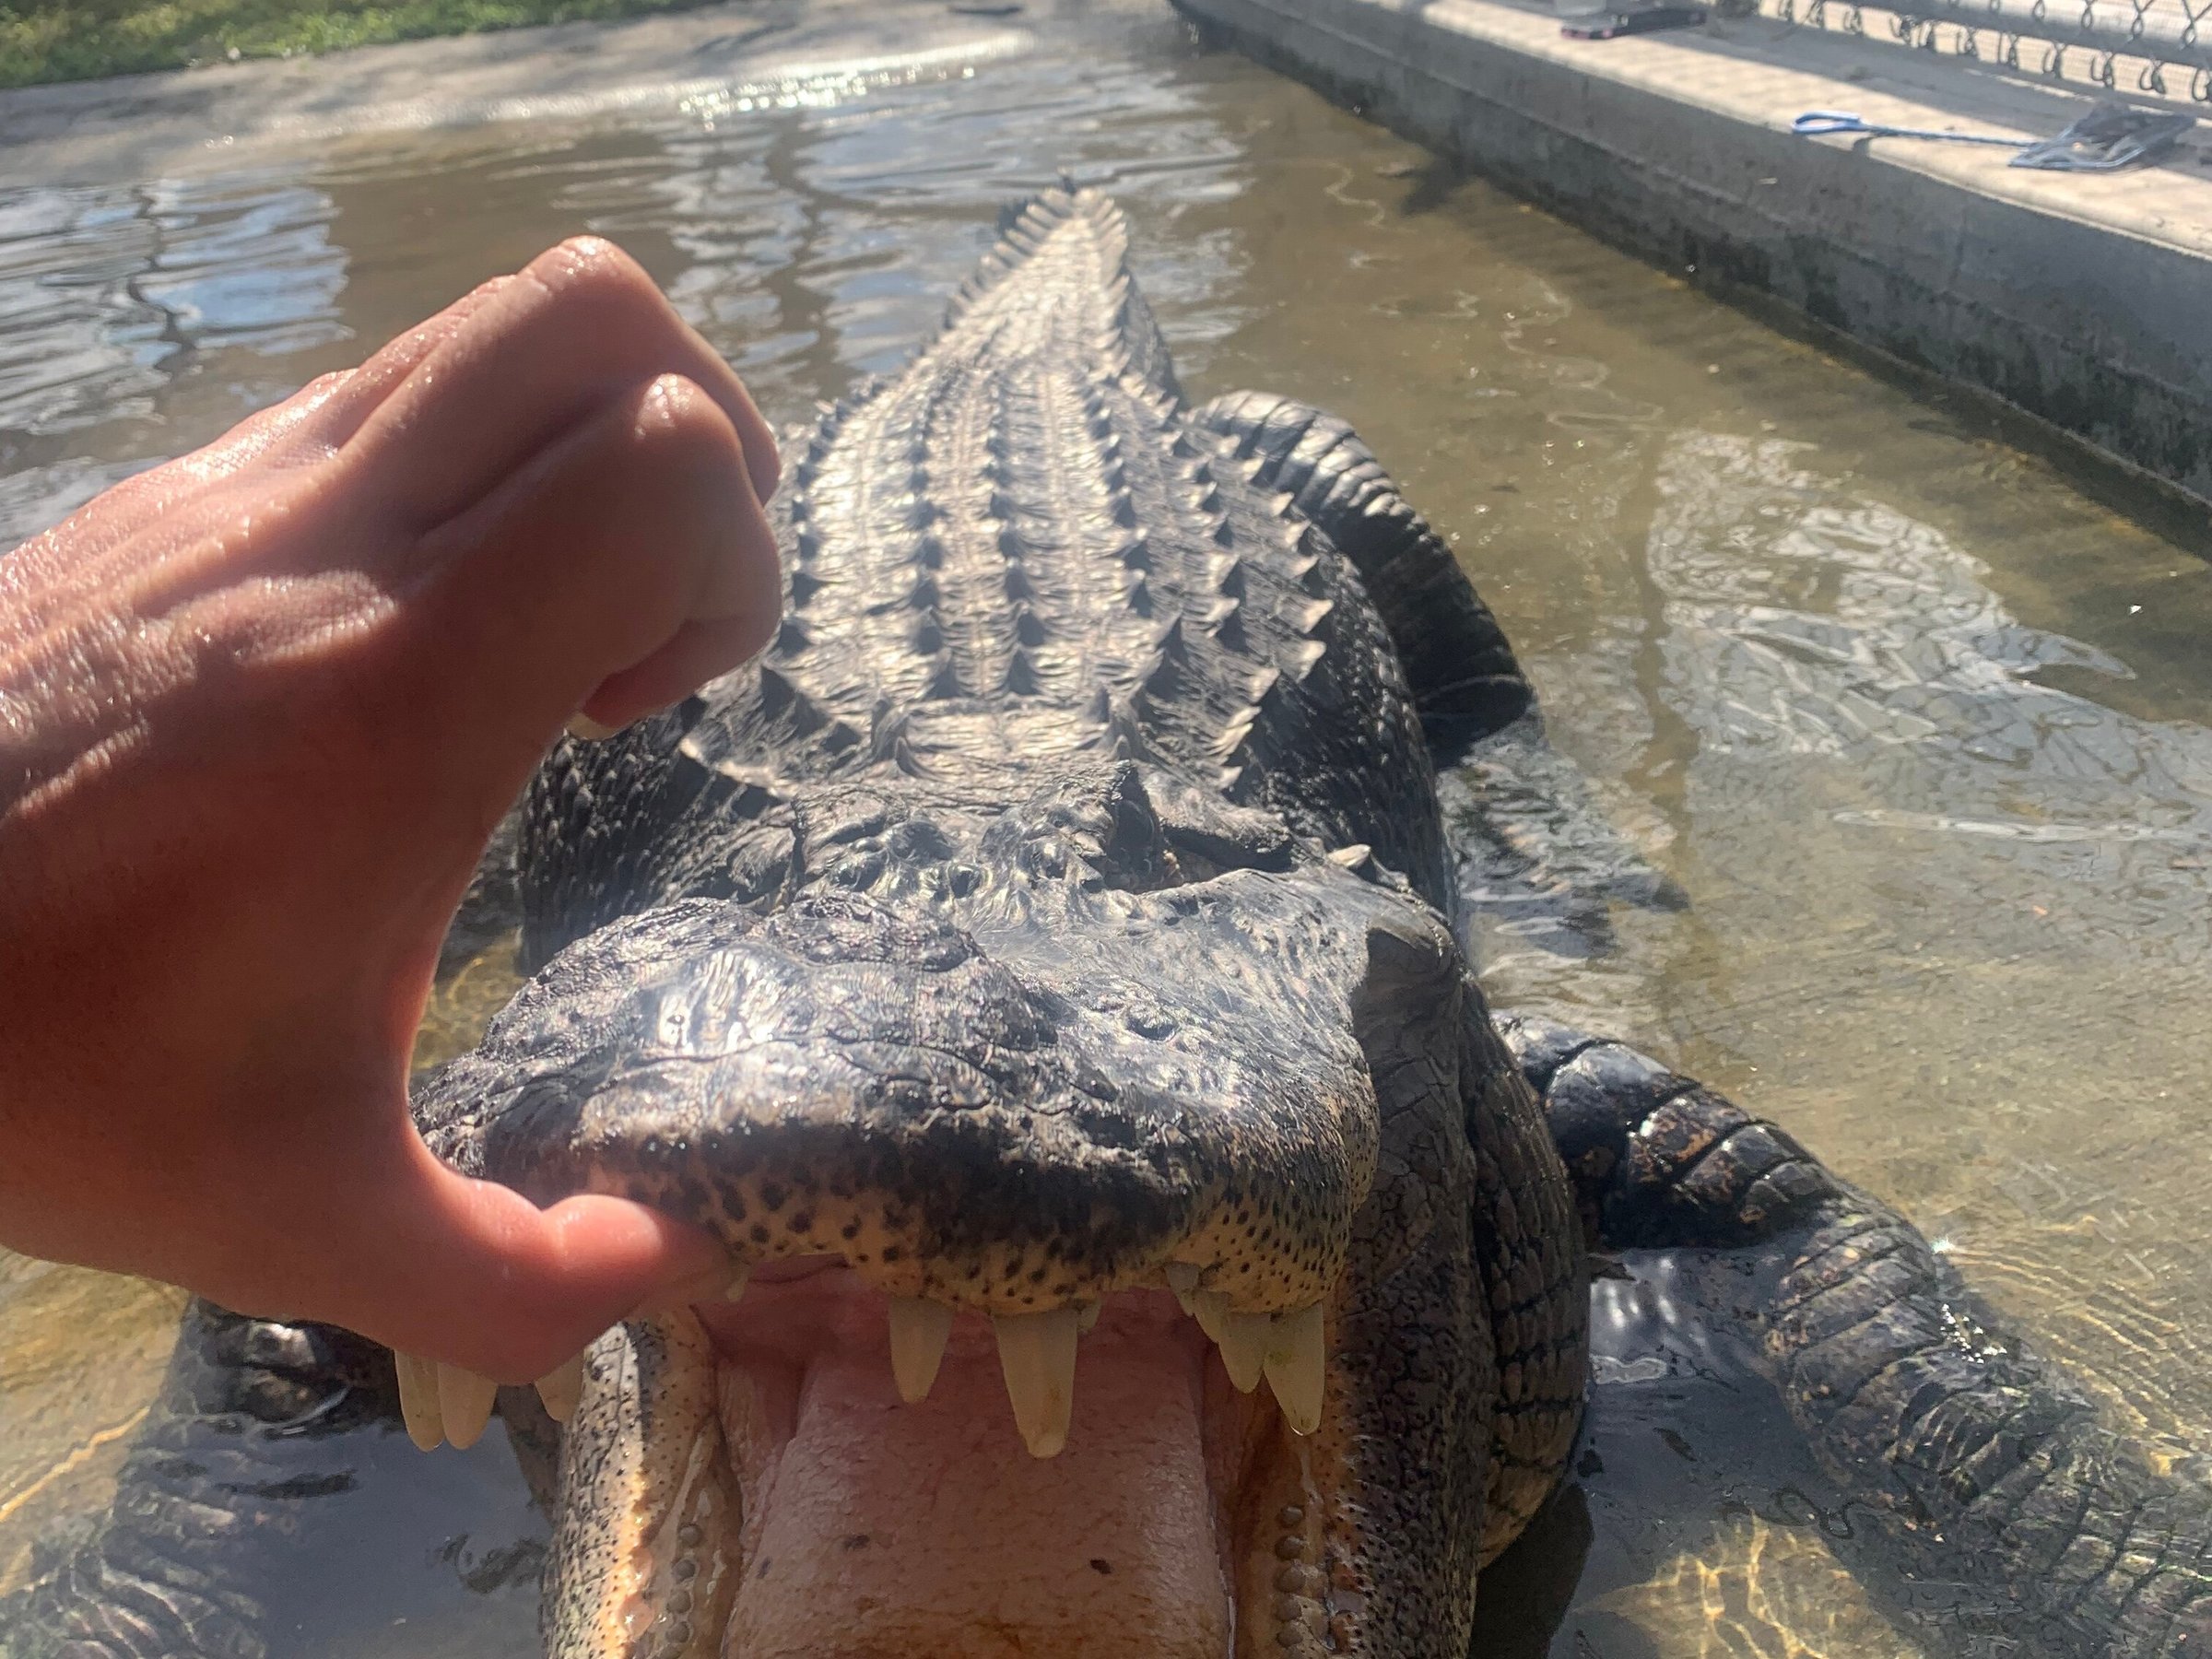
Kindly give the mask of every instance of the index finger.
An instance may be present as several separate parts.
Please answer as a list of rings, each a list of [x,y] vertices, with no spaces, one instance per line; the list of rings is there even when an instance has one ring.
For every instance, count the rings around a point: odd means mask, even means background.
[[[465,512],[535,455],[620,396],[672,373],[694,384],[719,406],[736,433],[756,497],[765,501],[779,481],[780,467],[772,433],[735,371],[674,310],[643,269],[611,243],[582,237],[540,255],[512,279],[473,294],[466,312],[429,346],[394,363],[399,372],[374,400],[356,405],[357,427],[341,441],[383,452],[406,494],[402,509],[418,528],[428,528]],[[361,374],[373,381],[374,360]]]

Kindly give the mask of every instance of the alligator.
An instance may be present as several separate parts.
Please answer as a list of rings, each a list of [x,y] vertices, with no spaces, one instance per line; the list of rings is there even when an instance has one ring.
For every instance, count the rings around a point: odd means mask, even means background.
[[[1534,698],[1503,634],[1437,535],[1347,426],[1301,404],[1251,393],[1189,408],[1127,265],[1124,222],[1097,194],[1054,189],[1013,213],[937,335],[900,374],[847,398],[794,444],[774,504],[788,609],[765,657],[613,739],[557,743],[519,809],[512,884],[528,982],[480,1041],[416,1089],[417,1124],[441,1158],[545,1201],[585,1190],[633,1196],[715,1231],[744,1271],[724,1300],[629,1320],[532,1391],[502,1389],[322,1327],[249,1320],[196,1303],[109,1515],[5,1612],[0,1651],[40,1659],[270,1653],[302,1617],[288,1568],[334,1475],[301,1476],[299,1448],[379,1424],[466,1445],[499,1411],[550,1517],[540,1630],[555,1658],[912,1654],[1458,1657],[1467,1651],[1479,1580],[1561,1488],[1583,1415],[1594,1305],[1618,1324],[1623,1285],[1696,1274],[1808,1453],[1869,1519],[1857,1546],[1918,1583],[1983,1587],[2006,1653],[2181,1655],[2212,1642],[2212,1499],[2148,1465],[1889,1208],[1838,1181],[1783,1131],[1622,1046],[1524,1014],[1492,1017],[1464,944],[1436,768],[1526,726]]]

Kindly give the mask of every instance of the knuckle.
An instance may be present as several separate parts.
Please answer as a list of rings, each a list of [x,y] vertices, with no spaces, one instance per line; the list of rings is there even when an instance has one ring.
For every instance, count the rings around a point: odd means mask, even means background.
[[[657,313],[665,304],[657,286],[639,263],[612,241],[594,236],[580,236],[567,240],[532,264],[529,272],[559,304],[623,309],[644,307]]]
[[[359,371],[354,369],[342,369],[325,372],[311,380],[289,401],[301,404],[312,404],[349,383]]]
[[[736,431],[720,405],[694,382],[680,374],[663,374],[646,388],[637,429],[639,439],[651,454],[675,463],[740,466],[744,452]]]

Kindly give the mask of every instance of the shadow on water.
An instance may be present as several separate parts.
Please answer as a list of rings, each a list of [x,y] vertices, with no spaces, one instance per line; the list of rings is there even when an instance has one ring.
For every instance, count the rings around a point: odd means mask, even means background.
[[[2212,1071],[2212,571],[2197,554],[1954,411],[1712,303],[1231,57],[1200,53],[1163,13],[1037,8],[1031,54],[766,109],[358,139],[192,177],[0,192],[0,546],[40,529],[120,477],[190,447],[565,234],[594,229],[624,242],[784,422],[900,360],[989,239],[998,204],[1067,172],[1112,187],[1134,217],[1139,273],[1194,396],[1258,384],[1326,405],[1352,420],[1456,547],[1518,646],[1589,802],[1677,901],[1596,900],[1508,862],[1479,894],[1477,931],[1496,998],[1625,1036],[1783,1123],[1850,1178],[1900,1204],[2171,1468],[2206,1466],[2212,1287],[2194,1267],[2212,1225],[2201,1079]],[[1612,1326],[1576,1484],[1485,1584],[1488,1653],[1884,1656],[1919,1650],[1840,1564],[1850,1512],[1762,1420],[1711,1342],[1635,1316]],[[300,1586],[296,1653],[534,1653],[528,1558],[543,1535],[496,1435],[467,1457],[441,1453],[397,1509],[332,1491],[328,1571]],[[167,1292],[7,1260],[0,1278],[0,1593],[103,1502],[123,1437],[152,1390],[177,1303]],[[427,1046],[461,1044],[509,985],[496,947],[443,988]],[[412,1453],[391,1434],[360,1434],[330,1453],[362,1467]]]

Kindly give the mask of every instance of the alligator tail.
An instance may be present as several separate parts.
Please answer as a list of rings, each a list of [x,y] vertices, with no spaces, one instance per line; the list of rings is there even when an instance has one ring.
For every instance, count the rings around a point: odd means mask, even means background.
[[[1838,1486],[1866,1498],[1907,1571],[1924,1581],[1976,1583],[1999,1591],[2020,1608],[2026,1650],[2053,1655],[2146,1659],[2212,1653],[2212,1489],[2156,1473],[2061,1371],[2009,1329],[1907,1220],[1833,1176],[1784,1132],[1631,1049],[1532,1016],[1500,1015],[1500,1030],[1543,1103],[1593,1245],[1612,1249],[1768,1245],[1779,1251],[1783,1268],[1758,1316],[1764,1362],[1794,1423]]]
[[[1307,404],[1264,392],[1227,394],[1193,412],[1192,426],[1212,432],[1258,487],[1288,493],[1293,508],[1321,531],[1355,568],[1393,638],[1439,772],[1440,793],[1459,853],[1459,888],[1466,908],[1518,917],[1524,936],[1535,917],[1552,917],[1569,932],[1602,947],[1609,941],[1606,901],[1674,911],[1688,903],[1682,890],[1609,822],[1585,773],[1547,741],[1535,692],[1503,631],[1445,540],[1410,502],[1348,423]]]
[[[1350,425],[1309,405],[1265,393],[1247,391],[1224,395],[1193,412],[1192,422],[1229,441],[1234,455],[1252,464],[1254,483],[1290,494],[1298,512],[1323,530],[1357,570],[1386,623],[1440,764],[1446,764],[1534,707],[1534,697],[1502,629],[1441,536],[1402,494]]]
[[[1128,230],[1123,212],[1101,193],[1064,183],[1002,209],[998,238],[955,295],[938,337],[959,327],[987,297],[1052,242],[1056,259],[1083,261],[1088,269],[1059,285],[1058,291],[1087,305],[1100,297],[1107,306],[1097,334],[1105,349],[1108,374],[1133,373],[1174,403],[1182,400],[1167,350],[1148,304],[1127,271]],[[1054,236],[1070,229],[1077,235]]]

